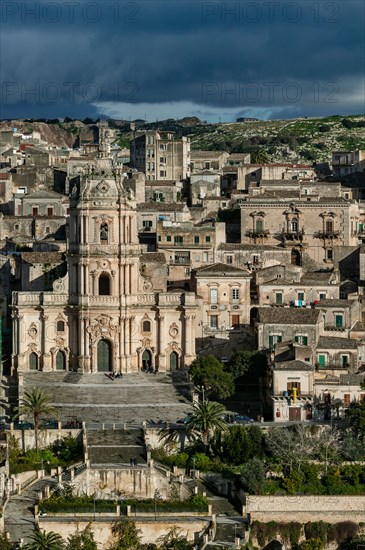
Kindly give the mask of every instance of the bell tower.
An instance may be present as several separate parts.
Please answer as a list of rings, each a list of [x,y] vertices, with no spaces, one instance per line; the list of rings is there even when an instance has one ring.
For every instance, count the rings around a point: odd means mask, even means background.
[[[139,256],[145,250],[138,242],[136,204],[131,192],[124,187],[122,176],[118,171],[112,172],[106,166],[109,160],[102,156],[98,162],[98,166],[91,171],[82,183],[80,193],[75,192],[71,199],[69,242],[70,303],[73,313],[72,349],[78,350],[75,354],[78,367],[84,372],[108,371],[127,372],[136,361],[133,343],[136,327],[134,321],[133,304],[137,301],[139,274]]]

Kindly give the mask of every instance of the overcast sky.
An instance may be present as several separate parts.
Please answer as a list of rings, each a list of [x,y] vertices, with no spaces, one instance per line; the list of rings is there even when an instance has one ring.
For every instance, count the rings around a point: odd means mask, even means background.
[[[365,4],[362,0],[254,1],[228,1],[168,0],[85,1],[79,0],[24,1],[3,0],[1,7],[1,117],[82,117],[146,118],[151,121],[172,117],[195,116],[208,121],[233,121],[239,116],[252,116],[265,119],[338,114],[361,114],[365,111]]]

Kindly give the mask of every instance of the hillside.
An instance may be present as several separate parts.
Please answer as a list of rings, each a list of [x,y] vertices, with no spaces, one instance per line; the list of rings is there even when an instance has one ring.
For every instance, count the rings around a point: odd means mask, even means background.
[[[175,131],[178,136],[190,136],[192,150],[225,150],[229,152],[256,152],[261,149],[266,153],[268,162],[291,162],[296,163],[329,161],[334,150],[344,150],[365,149],[365,114],[356,116],[334,116],[330,117],[282,120],[274,120],[251,122],[211,124],[203,123],[197,119],[189,119],[189,123],[171,120],[138,124],[138,129],[155,129]],[[131,136],[125,125],[122,132],[123,137]]]
[[[10,121],[0,121],[0,131],[11,130],[11,128],[16,127],[19,132],[28,133],[35,131],[40,131],[41,139],[45,141],[50,145],[61,147],[72,147],[75,145],[75,141],[79,132],[87,132],[92,129],[92,125],[86,125],[79,121],[74,121],[65,123],[61,123],[57,121],[52,122],[48,122],[17,120]]]
[[[338,116],[315,118],[212,124],[203,123],[198,118],[193,117],[177,120],[171,119],[150,123],[137,120],[137,130],[164,130],[174,131],[177,137],[190,136],[192,150],[225,150],[229,152],[265,152],[269,162],[291,162],[296,163],[329,161],[333,150],[344,150],[365,149],[365,114],[356,116]],[[0,130],[9,129],[14,126],[25,132],[33,130],[40,131],[42,138],[50,144],[63,147],[73,147],[78,133],[94,132],[96,139],[95,123],[90,120],[82,122],[68,119],[68,122],[48,121],[0,121]],[[119,129],[120,143],[124,147],[132,136],[129,121],[109,120],[109,126]]]
[[[191,137],[192,149],[225,150],[232,152],[252,152],[262,148],[267,154],[270,162],[281,162],[326,161],[330,160],[332,151],[341,150],[365,149],[365,116],[334,116],[325,118],[281,120],[235,123],[230,123],[200,127],[197,133],[192,132]]]

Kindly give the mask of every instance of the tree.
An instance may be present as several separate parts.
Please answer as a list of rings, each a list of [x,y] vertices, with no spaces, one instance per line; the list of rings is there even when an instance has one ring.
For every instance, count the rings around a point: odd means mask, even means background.
[[[265,466],[263,461],[257,458],[252,458],[245,464],[241,468],[240,475],[241,473],[241,480],[245,488],[249,493],[254,494],[261,494],[266,480],[266,473]]]
[[[75,534],[68,537],[66,546],[64,550],[97,550],[97,545],[94,540],[94,536],[91,530],[90,531],[90,526],[87,526],[82,532],[78,532]]]
[[[193,430],[189,429],[186,424],[180,424],[178,425],[173,425],[166,428],[161,428],[158,433],[160,441],[165,445],[172,447],[179,446],[179,452],[184,452],[186,442],[193,443],[197,440],[198,434]]]
[[[235,390],[234,383],[234,379],[232,374],[224,370],[224,365],[215,356],[211,355],[204,356],[200,355],[192,363],[190,367],[190,373],[195,387],[204,386],[207,395],[215,394],[219,398],[224,399],[233,395]]]
[[[60,535],[52,531],[48,533],[45,531],[38,530],[33,534],[29,537],[32,539],[32,542],[27,544],[25,547],[26,550],[62,550],[64,547],[64,541]]]
[[[365,400],[363,400],[359,403],[351,403],[349,410],[348,408],[348,413],[354,436],[359,439],[364,446],[365,442]],[[363,390],[365,388],[362,386]]]
[[[50,405],[50,398],[41,388],[34,388],[25,392],[17,411],[16,417],[23,415],[32,416],[34,421],[35,441],[35,446],[36,452],[38,452],[39,444],[38,440],[39,430],[39,424],[41,416],[49,416],[58,418],[58,414],[55,408]]]
[[[259,458],[263,455],[263,435],[259,427],[255,426],[250,426],[234,425],[226,432],[221,446],[222,448],[222,460],[229,464],[234,464],[238,465],[243,463],[255,456]]]
[[[205,401],[193,404],[193,413],[186,425],[189,430],[200,434],[205,447],[207,450],[212,436],[218,431],[225,432],[228,428],[224,418],[226,410],[222,404],[205,400]]]
[[[251,163],[254,164],[264,164],[269,162],[269,158],[267,152],[263,149],[255,149],[251,154]]]
[[[285,465],[288,475],[293,468],[300,470],[302,465],[307,461],[309,455],[312,454],[316,446],[314,439],[311,432],[311,428],[301,425],[290,428],[275,428],[270,431],[267,437],[267,444],[269,449],[273,455],[281,464]]]
[[[258,371],[261,376],[265,371],[267,365],[267,361],[265,356],[263,353],[255,351],[239,351],[229,363],[228,368],[235,378],[242,376],[251,369],[254,369],[254,371]]]
[[[115,540],[108,550],[139,550],[141,545],[140,544],[140,537],[141,531],[137,529],[134,521],[127,519],[120,519],[113,523],[112,528],[112,533]]]
[[[332,464],[336,463],[339,457],[340,449],[340,439],[339,432],[335,429],[327,426],[322,429],[318,431],[316,441],[315,449],[315,453],[318,457],[321,463],[324,464],[325,474],[327,474],[328,466]]]
[[[195,546],[187,540],[187,534],[183,536],[182,531],[175,527],[174,526],[167,534],[162,536],[157,539],[157,542],[163,550],[192,550]]]

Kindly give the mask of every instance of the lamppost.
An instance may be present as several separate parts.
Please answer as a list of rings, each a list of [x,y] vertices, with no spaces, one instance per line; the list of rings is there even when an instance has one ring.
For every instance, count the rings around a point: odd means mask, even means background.
[[[156,489],[154,493],[154,500],[155,518],[155,522],[157,519],[157,499],[161,498],[161,495],[158,489]]]
[[[205,388],[203,384],[201,387],[200,385],[200,387],[202,394],[202,403],[205,404]]]

